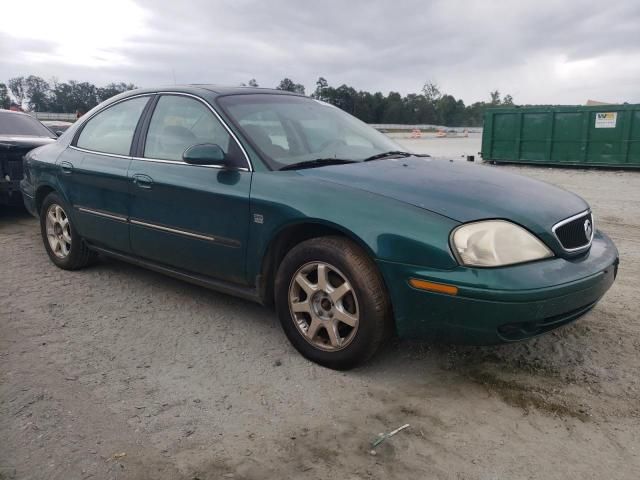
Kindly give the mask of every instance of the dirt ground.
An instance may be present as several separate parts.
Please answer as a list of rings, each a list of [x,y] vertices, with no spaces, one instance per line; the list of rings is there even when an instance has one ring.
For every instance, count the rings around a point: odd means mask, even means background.
[[[219,294],[116,261],[106,260],[84,271],[68,272],[55,268],[46,258],[36,220],[24,213],[1,211],[0,221],[0,479],[296,479],[430,478],[479,479],[640,479],[640,172],[486,166],[514,171],[554,183],[583,195],[592,205],[597,225],[613,238],[622,254],[618,280],[600,304],[578,322],[542,337],[518,344],[486,348],[461,347],[393,340],[370,364],[346,373],[327,370],[302,359],[288,343],[272,312],[246,301]],[[411,426],[378,447],[375,457],[368,451],[377,434],[407,423]]]

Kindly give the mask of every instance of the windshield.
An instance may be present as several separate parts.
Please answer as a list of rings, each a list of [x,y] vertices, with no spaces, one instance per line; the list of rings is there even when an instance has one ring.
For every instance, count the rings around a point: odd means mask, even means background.
[[[321,159],[335,159],[359,161],[380,153],[404,149],[386,136],[352,116],[329,104],[305,97],[268,94],[249,94],[221,97],[218,102],[256,148],[272,169],[280,169],[289,165]]]
[[[49,130],[36,119],[28,115],[0,112],[0,135],[17,136],[32,136],[54,138],[53,133]]]

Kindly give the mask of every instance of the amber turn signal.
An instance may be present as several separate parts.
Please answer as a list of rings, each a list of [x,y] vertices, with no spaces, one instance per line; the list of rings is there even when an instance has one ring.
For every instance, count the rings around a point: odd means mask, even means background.
[[[431,282],[423,280],[412,278],[409,281],[409,283],[412,287],[423,290],[452,295],[457,295],[458,289],[456,286]]]

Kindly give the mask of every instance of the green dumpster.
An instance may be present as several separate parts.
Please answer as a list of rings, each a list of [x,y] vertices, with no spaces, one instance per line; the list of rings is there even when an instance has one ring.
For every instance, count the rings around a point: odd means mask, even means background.
[[[640,168],[640,105],[618,105],[528,107],[493,108],[485,111],[481,156],[486,161],[563,165],[623,167]]]

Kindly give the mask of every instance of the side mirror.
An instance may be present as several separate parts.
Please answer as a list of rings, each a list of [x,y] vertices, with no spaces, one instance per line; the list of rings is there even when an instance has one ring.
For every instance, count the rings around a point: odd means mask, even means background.
[[[222,166],[226,165],[227,161],[225,154],[219,145],[215,144],[199,144],[188,147],[184,152],[182,156],[185,163],[196,165],[218,165]]]
[[[62,130],[59,130],[55,131],[56,136],[59,137],[64,133]]]

